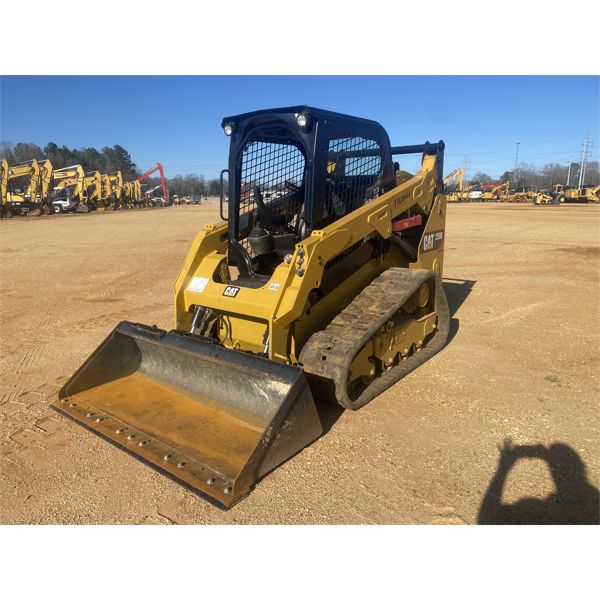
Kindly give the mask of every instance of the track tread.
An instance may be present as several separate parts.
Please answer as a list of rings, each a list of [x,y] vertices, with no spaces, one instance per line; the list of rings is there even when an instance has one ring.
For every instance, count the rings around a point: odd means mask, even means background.
[[[336,402],[346,408],[356,409],[362,406],[430,358],[444,347],[449,332],[449,310],[441,279],[438,275],[431,271],[419,269],[390,268],[375,279],[343,310],[336,316],[326,328],[312,335],[302,349],[299,360],[306,372],[332,382]],[[421,350],[379,376],[353,401],[347,395],[347,374],[353,359],[364,345],[392,315],[396,313],[419,287],[431,279],[435,279],[435,310],[438,316],[436,331]]]

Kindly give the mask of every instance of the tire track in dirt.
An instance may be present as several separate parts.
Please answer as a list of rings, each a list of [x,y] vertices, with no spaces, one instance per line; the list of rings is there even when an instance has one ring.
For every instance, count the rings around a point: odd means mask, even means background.
[[[52,304],[45,314],[45,319],[41,323],[40,328],[44,329],[50,325],[59,311],[60,307],[64,305],[67,298],[66,294],[60,294]]]

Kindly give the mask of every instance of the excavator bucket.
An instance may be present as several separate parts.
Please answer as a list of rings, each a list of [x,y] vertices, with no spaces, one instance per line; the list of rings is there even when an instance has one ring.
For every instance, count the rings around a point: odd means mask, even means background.
[[[63,387],[53,408],[165,473],[208,497],[219,506],[228,508],[248,492],[259,478],[295,454],[322,434],[322,427],[306,377],[301,369],[249,354],[231,350],[191,336],[122,321]]]

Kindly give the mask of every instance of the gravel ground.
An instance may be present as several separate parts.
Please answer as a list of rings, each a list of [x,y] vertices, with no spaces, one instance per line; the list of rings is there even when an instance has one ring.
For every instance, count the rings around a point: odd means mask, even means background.
[[[197,229],[219,219],[216,206],[191,206],[112,213],[10,219],[0,223],[1,340],[0,357],[0,523],[447,523],[508,522],[597,522],[600,479],[599,392],[600,206],[533,207],[528,205],[470,204],[449,206],[444,280],[453,315],[450,343],[441,353],[357,413],[323,409],[327,433],[264,479],[248,497],[226,513],[99,438],[48,409],[58,389],[118,322],[124,319],[171,328],[172,284]],[[509,439],[502,456],[498,448]]]

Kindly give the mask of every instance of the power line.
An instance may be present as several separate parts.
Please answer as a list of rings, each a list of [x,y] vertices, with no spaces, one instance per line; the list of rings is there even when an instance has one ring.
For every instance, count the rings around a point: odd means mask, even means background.
[[[535,146],[527,145],[528,150],[533,150],[537,154],[542,154],[560,152],[579,152],[579,147],[559,148],[555,145],[544,144],[541,148],[541,150],[536,150],[536,148],[540,148],[540,146]],[[484,155],[488,156],[492,155],[505,156],[511,156],[511,152],[505,149],[501,150],[497,150],[477,152],[478,155]],[[459,152],[455,153],[445,153],[445,156],[460,156],[464,153]]]

